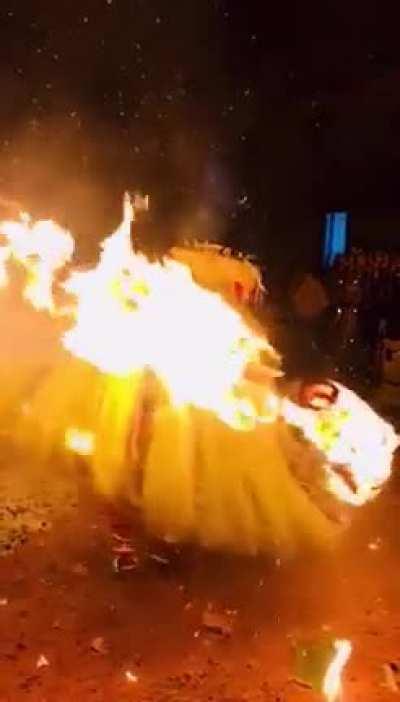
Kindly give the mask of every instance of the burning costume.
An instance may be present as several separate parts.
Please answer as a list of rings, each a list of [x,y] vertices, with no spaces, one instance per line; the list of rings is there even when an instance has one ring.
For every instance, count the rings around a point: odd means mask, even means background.
[[[273,552],[291,553],[302,547],[323,548],[332,545],[340,531],[335,508],[340,501],[356,505],[368,499],[388,476],[396,438],[392,429],[349,390],[334,384],[333,400],[316,407],[317,391],[309,401],[296,389],[291,398],[279,396],[275,382],[280,373],[280,360],[249,310],[238,309],[232,302],[239,290],[242,303],[260,291],[259,278],[249,284],[249,264],[206,250],[188,251],[191,267],[186,266],[184,251],[177,251],[161,265],[131,251],[128,226],[125,220],[116,234],[105,242],[99,265],[91,271],[71,273],[66,288],[77,300],[73,323],[63,336],[64,350],[32,390],[17,423],[19,436],[42,463],[74,452],[85,456],[98,490],[111,498],[125,498],[138,508],[149,533],[166,541],[197,543],[207,548],[249,554]],[[202,270],[209,276],[209,255],[216,256],[221,273],[216,281],[203,283]],[[368,436],[359,431],[360,416],[369,426]]]

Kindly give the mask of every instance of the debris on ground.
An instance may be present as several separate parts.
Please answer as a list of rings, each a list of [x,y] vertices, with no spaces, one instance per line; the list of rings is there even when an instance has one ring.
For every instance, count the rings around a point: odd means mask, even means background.
[[[130,544],[126,543],[121,543],[120,545],[113,547],[113,553],[120,555],[132,554],[135,553],[135,550]]]
[[[214,634],[223,638],[231,638],[233,631],[232,615],[229,613],[219,613],[208,607],[203,613],[202,618],[202,628],[209,633]]]
[[[41,481],[33,471],[29,472],[25,465],[21,465],[15,457],[19,470],[10,474],[9,468],[0,461],[0,556],[8,556],[31,540],[33,536],[44,535],[52,529],[56,519],[75,512],[77,505],[77,485],[61,477],[56,480]],[[13,456],[11,452],[9,459],[12,465]],[[0,441],[0,450],[4,448]]]
[[[167,558],[154,553],[152,553],[148,555],[149,559],[161,565],[165,565],[166,566],[170,564],[170,560]]]
[[[36,668],[39,669],[46,668],[44,667],[49,667],[50,663],[48,659],[44,654],[40,654],[40,655],[37,660],[36,664]]]
[[[99,636],[94,638],[91,642],[90,647],[93,652],[103,655],[106,655],[108,652],[108,648],[106,643],[104,637]]]
[[[137,569],[139,565],[139,560],[137,556],[133,553],[132,554],[128,553],[117,556],[112,560],[112,565],[114,572],[119,573],[125,572],[132,571]]]
[[[73,565],[71,570],[74,574],[82,576],[87,576],[89,572],[89,570],[87,566],[83,563],[77,563]]]
[[[50,472],[42,488],[29,482],[11,463],[8,472],[0,468],[0,544],[11,543],[14,526],[19,534],[13,543],[25,543],[24,548],[9,551],[7,560],[0,558],[0,619],[2,628],[0,702],[16,702],[63,699],[98,702],[104,699],[126,700],[139,697],[142,701],[195,702],[290,702],[321,699],[321,682],[333,657],[333,631],[354,632],[358,653],[352,673],[344,677],[345,696],[355,700],[377,700],[400,695],[400,663],[398,659],[400,620],[396,579],[388,577],[398,570],[397,524],[400,495],[390,493],[366,521],[335,561],[300,562],[280,568],[275,560],[244,567],[242,561],[202,555],[186,558],[186,552],[146,540],[138,525],[112,537],[110,522],[87,487],[79,492],[78,507],[71,487],[68,506],[64,497],[69,493]],[[298,643],[298,667],[293,665],[291,642]],[[116,560],[117,577],[111,568],[111,558]],[[123,570],[134,570],[133,576],[123,576]],[[318,607],[312,609],[314,593],[318,599]],[[368,543],[378,546],[373,554],[368,548]]]
[[[384,676],[384,686],[392,692],[396,693],[400,693],[400,688],[399,684],[400,680],[400,669],[398,665],[394,662],[385,663],[382,667]]]
[[[112,546],[112,550],[114,557],[112,561],[112,565],[114,572],[118,573],[136,570],[140,564],[140,560],[136,549],[128,539],[113,531],[112,537],[115,543]]]
[[[128,671],[125,671],[125,676],[126,680],[130,683],[137,683],[139,679],[137,675],[131,671],[130,670],[126,670]]]

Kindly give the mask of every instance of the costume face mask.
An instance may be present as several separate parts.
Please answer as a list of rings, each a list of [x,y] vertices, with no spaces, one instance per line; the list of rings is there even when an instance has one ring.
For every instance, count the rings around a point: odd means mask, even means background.
[[[286,422],[301,430],[305,438],[318,449],[323,457],[328,490],[340,500],[354,506],[360,506],[374,497],[389,477],[393,453],[398,445],[399,441],[394,429],[357,395],[346,387],[336,382],[324,381],[299,385],[295,399],[285,399],[283,403],[282,414]]]

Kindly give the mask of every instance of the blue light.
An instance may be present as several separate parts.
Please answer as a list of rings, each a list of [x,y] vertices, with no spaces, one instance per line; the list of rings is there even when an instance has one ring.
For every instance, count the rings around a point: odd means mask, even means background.
[[[347,246],[347,236],[348,212],[334,212],[332,213],[328,213],[325,218],[325,226],[323,248],[323,265],[327,268],[332,266],[337,255],[345,254]]]

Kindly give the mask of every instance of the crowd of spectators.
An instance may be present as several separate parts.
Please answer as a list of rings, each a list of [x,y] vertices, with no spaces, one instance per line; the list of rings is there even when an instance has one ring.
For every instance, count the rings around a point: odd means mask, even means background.
[[[338,257],[325,278],[325,284],[336,327],[340,330],[341,343],[358,342],[374,350],[380,338],[400,339],[400,254],[380,251],[366,253],[361,250],[352,250],[348,255]]]
[[[336,258],[333,266],[322,275],[304,273],[294,279],[289,294],[292,315],[290,324],[296,333],[300,354],[309,359],[313,366],[322,358],[329,359],[332,365],[347,374],[352,373],[377,377],[381,373],[382,349],[387,340],[400,340],[400,254],[380,251],[370,252],[354,249],[347,254]],[[300,360],[297,354],[294,361],[297,366]]]

